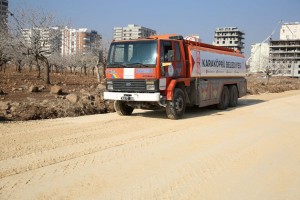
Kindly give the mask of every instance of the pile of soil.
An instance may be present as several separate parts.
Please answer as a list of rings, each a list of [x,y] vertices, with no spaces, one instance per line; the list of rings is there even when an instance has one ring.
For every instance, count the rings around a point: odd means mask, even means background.
[[[97,114],[110,112],[114,112],[113,102],[103,100],[103,93],[105,86],[97,81],[96,76],[66,73],[67,74],[55,73],[51,73],[51,85],[45,85],[43,79],[36,78],[36,72],[25,72],[20,73],[12,70],[7,70],[5,73],[0,71],[0,120],[27,120],[46,119],[78,116],[82,115]]]
[[[247,79],[247,93],[252,95],[256,94],[271,93],[278,93],[291,90],[299,90],[300,88],[300,79],[298,78],[285,77],[281,76],[273,77],[268,78],[262,75],[254,74],[255,75],[250,75],[246,77]]]
[[[103,97],[103,93],[105,86],[97,81],[96,75],[87,75],[68,73],[51,73],[51,85],[45,85],[43,79],[36,77],[37,72],[32,72],[24,71],[21,73],[14,71],[12,67],[4,72],[0,70],[0,121],[7,120],[27,120],[46,119],[67,117],[114,112],[113,101],[104,101]],[[248,86],[247,90],[248,94],[275,93],[283,92],[289,90],[296,90],[300,89],[300,79],[285,77],[271,77],[268,82],[266,78],[260,75],[249,75],[247,78]]]

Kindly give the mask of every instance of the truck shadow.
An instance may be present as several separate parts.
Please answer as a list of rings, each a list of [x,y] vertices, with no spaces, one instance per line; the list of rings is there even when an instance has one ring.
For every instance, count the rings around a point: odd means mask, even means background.
[[[265,102],[264,100],[254,99],[239,99],[237,107],[231,107],[225,110],[217,110],[215,106],[211,106],[200,108],[195,106],[193,107],[187,107],[184,116],[182,120],[196,117],[200,117],[210,115],[223,115],[224,112],[229,112],[233,110],[254,105]],[[139,112],[137,111],[132,114],[132,116],[137,116],[141,117],[150,118],[164,119],[169,120],[167,117],[164,109],[160,109],[162,110],[151,111],[147,111]]]
[[[1,114],[0,115],[0,124],[2,124],[7,123],[13,121],[11,119],[7,119],[6,117]]]

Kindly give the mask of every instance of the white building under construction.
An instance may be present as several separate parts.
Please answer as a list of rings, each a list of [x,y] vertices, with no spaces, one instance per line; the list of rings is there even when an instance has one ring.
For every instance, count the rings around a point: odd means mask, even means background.
[[[243,53],[244,45],[244,41],[243,43],[245,33],[241,31],[236,27],[226,27],[222,28],[217,28],[215,31],[213,45],[220,46],[224,47],[229,48],[240,51],[242,53]]]
[[[271,36],[268,38],[270,39],[269,43],[259,43],[252,45],[251,54],[247,64],[250,65],[250,73],[265,72],[263,71],[270,70],[274,76],[275,75],[294,77],[300,77],[300,22],[295,22],[291,23],[286,23],[282,24],[280,31],[280,40],[272,40]]]
[[[252,45],[251,46],[251,55],[249,59],[247,64],[250,66],[249,72],[252,73],[264,72],[266,68],[269,64],[269,44],[267,43],[257,43]]]
[[[293,23],[284,23],[281,28],[280,33],[280,40],[299,40],[300,38],[300,24],[299,22],[295,22]]]
[[[269,55],[270,63],[270,67],[274,74],[293,77],[300,77],[300,22],[296,22],[292,23],[284,23],[281,28],[280,33],[280,40],[270,40],[270,51]]]
[[[156,31],[145,27],[133,24],[130,24],[126,27],[115,27],[114,30],[113,36],[113,40],[128,40],[142,38],[146,38],[152,35],[156,35]]]

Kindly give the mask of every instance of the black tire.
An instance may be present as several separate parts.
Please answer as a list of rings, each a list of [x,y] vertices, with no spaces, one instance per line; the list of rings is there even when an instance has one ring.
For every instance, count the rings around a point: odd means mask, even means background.
[[[118,100],[114,102],[114,107],[117,113],[122,116],[126,116],[131,115],[134,109],[134,108],[127,105],[126,102],[122,101],[118,101]]]
[[[223,86],[222,92],[220,97],[220,101],[218,105],[217,103],[217,109],[222,110],[224,110],[228,108],[229,104],[229,98],[230,100],[229,94],[229,90],[227,86]]]
[[[229,87],[229,92],[230,98],[229,103],[229,107],[236,107],[238,102],[238,91],[236,86],[234,85],[233,85]]]
[[[173,95],[173,100],[171,101],[167,101],[166,108],[166,113],[168,118],[171,119],[179,119],[183,117],[185,110],[186,106],[186,102],[184,92],[180,89],[175,87]]]

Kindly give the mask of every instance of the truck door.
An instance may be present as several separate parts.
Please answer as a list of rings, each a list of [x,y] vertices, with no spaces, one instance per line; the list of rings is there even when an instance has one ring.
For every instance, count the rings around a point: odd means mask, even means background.
[[[174,61],[175,75],[177,77],[185,77],[185,70],[183,60],[184,60],[182,54],[181,48],[180,47],[180,43],[178,41],[174,41],[175,53],[175,63]]]
[[[180,43],[177,41],[162,41],[161,44],[160,55],[161,75],[163,77],[182,77],[185,75],[183,59],[182,54],[180,50]]]

